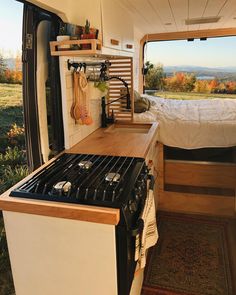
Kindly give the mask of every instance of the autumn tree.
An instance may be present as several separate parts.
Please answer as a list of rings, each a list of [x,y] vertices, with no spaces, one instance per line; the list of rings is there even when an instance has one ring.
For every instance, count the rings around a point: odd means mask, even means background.
[[[215,93],[216,92],[219,85],[219,81],[216,79],[214,79],[210,81],[208,86],[211,93]]]
[[[193,91],[196,80],[196,78],[194,74],[189,74],[181,72],[177,72],[171,77],[166,78],[165,81],[165,88],[167,91],[182,92],[188,92]]]
[[[194,85],[194,92],[203,93],[209,93],[210,91],[208,81],[204,80],[197,80]]]

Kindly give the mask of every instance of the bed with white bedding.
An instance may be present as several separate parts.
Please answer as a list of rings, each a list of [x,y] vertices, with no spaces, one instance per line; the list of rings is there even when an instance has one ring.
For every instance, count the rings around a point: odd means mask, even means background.
[[[160,125],[158,136],[158,164],[156,169],[157,173],[158,207],[163,210],[184,212],[187,203],[189,212],[213,214],[226,214],[234,215],[236,209],[235,205],[236,187],[235,181],[236,177],[235,149],[236,145],[236,99],[177,100],[144,95],[142,95],[151,101],[151,106],[150,110],[140,114],[134,114],[134,120],[139,122],[148,121],[158,121]],[[177,156],[174,158],[168,158],[167,149],[172,149],[179,152],[180,150],[183,156],[188,152],[200,153],[204,152],[207,156],[207,160],[196,160],[196,158],[187,160]],[[233,161],[219,161],[211,160],[211,155],[209,158],[209,147],[216,153],[223,148],[223,150],[233,149]],[[227,192],[227,197],[224,196],[226,188]]]
[[[160,125],[159,132],[159,141],[165,145],[173,147],[177,147],[185,149],[195,149],[207,147],[227,147],[236,146],[236,99],[216,99],[194,100],[184,100],[166,99],[159,97],[145,95],[141,95],[151,100],[151,106],[150,110],[140,114],[134,114],[134,120],[139,122],[148,121],[158,121]]]

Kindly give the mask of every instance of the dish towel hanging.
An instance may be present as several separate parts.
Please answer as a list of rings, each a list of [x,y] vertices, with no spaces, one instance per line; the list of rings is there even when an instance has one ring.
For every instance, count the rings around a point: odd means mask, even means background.
[[[153,246],[157,243],[158,237],[158,233],[156,221],[156,214],[154,198],[153,190],[149,189],[144,208],[140,218],[143,220],[144,225],[142,233],[137,235],[136,238],[135,257],[135,261],[137,261],[137,265],[136,270],[142,268],[144,268],[146,264],[146,255],[147,249]]]

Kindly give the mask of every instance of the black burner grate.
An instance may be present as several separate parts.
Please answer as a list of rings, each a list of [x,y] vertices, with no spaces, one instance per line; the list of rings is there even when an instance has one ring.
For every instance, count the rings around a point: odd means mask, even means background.
[[[11,192],[11,196],[46,200],[72,203],[93,204],[97,205],[118,207],[125,202],[125,198],[132,190],[144,166],[144,159],[128,157],[107,156],[76,154],[67,154],[65,153],[33,176],[19,187]]]

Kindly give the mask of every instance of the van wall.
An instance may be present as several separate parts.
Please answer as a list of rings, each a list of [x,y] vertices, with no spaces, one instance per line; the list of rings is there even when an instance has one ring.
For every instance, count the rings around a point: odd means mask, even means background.
[[[65,148],[68,149],[95,130],[100,127],[101,99],[101,94],[95,92],[91,82],[89,88],[90,106],[91,114],[93,118],[93,124],[89,126],[76,124],[70,115],[70,110],[73,99],[73,83],[72,72],[67,70],[67,59],[70,57],[60,57],[60,70],[62,93],[63,116],[64,128]],[[77,1],[71,0],[63,1],[65,0],[31,0],[30,2],[42,8],[55,13],[65,21],[76,24],[83,25],[85,24],[86,19],[89,19],[91,26],[99,29],[100,34],[99,38],[102,38],[101,9],[100,0],[81,0]],[[133,66],[133,83],[135,91],[139,89],[139,78],[140,62],[139,58],[140,48],[140,41],[143,35],[137,28],[134,28],[134,43]],[[80,62],[84,60],[80,57],[72,57],[69,59]],[[84,61],[88,61],[87,57]],[[113,53],[117,52],[114,49]],[[132,23],[131,18],[130,21]]]

